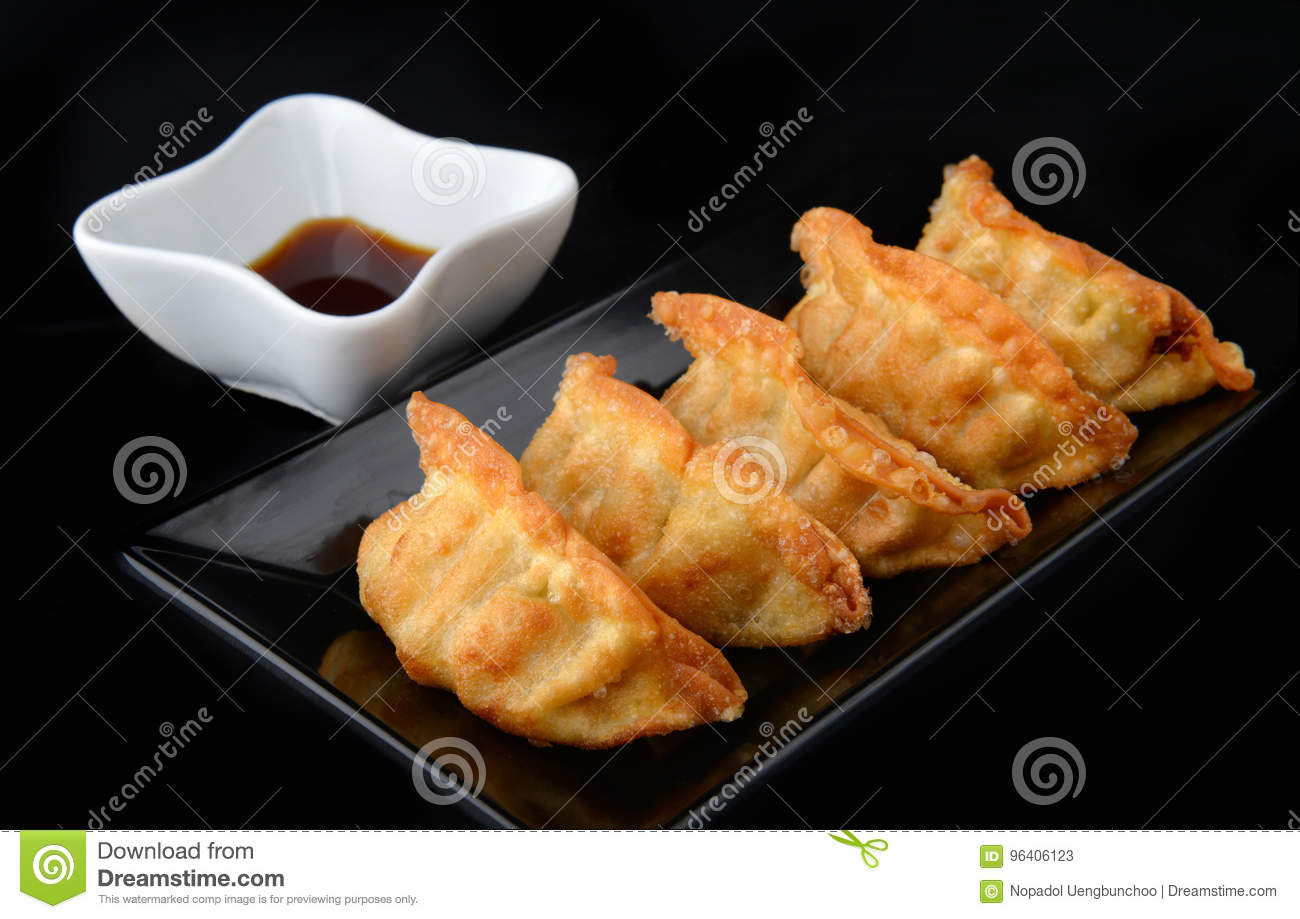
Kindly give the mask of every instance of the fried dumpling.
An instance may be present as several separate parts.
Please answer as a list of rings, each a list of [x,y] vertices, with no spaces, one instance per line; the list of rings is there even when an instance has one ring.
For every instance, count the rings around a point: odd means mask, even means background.
[[[1052,233],[1017,211],[992,183],[992,168],[980,158],[973,156],[944,170],[944,184],[916,250],[960,269],[998,296],[1036,331],[1069,366],[1081,388],[1129,413],[1191,399],[1218,384],[1230,390],[1250,389],[1254,379],[1237,344],[1217,341],[1209,319],[1177,290],[1144,276],[1080,242]]]
[[[521,457],[524,484],[560,511],[568,522],[617,563],[654,602],[692,631],[717,644],[755,647],[801,644],[862,628],[870,619],[870,605],[857,562],[843,543],[787,495],[740,443],[724,442],[702,448],[652,395],[614,378],[615,358],[580,354],[569,357],[553,410]]]
[[[715,296],[658,292],[651,315],[675,338],[680,337],[696,359],[661,400],[698,442],[713,443],[729,438],[747,442],[753,451],[766,454],[794,501],[829,527],[852,550],[867,577],[888,577],[910,569],[968,564],[1029,532],[1030,522],[1023,502],[1005,490],[972,490],[937,465],[934,458],[892,434],[882,421],[825,394],[798,365],[801,346],[793,331],[774,318]]]
[[[466,707],[503,730],[535,740],[599,749],[712,721],[731,721],[740,715],[746,695],[736,674],[718,651],[661,611],[613,564],[536,495],[523,489],[519,467],[510,455],[458,413],[415,392],[406,409],[427,481],[418,493],[374,521],[365,532],[357,559],[362,606],[389,636],[408,675],[418,683],[452,690]]]
[[[968,276],[946,264],[910,250],[874,243],[870,230],[847,213],[831,208],[817,208],[804,214],[793,229],[792,246],[805,261],[802,277],[807,293],[786,319],[803,341],[803,365],[821,386],[863,410],[880,415],[894,432],[936,456],[941,464],[966,482],[981,488],[1033,489],[1068,486],[1122,465],[1138,432],[1121,412],[1080,389],[1058,356],[1003,302]]]

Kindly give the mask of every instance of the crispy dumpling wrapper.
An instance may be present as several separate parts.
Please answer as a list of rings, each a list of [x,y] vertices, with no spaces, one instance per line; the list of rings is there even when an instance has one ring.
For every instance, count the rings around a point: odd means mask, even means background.
[[[945,168],[942,192],[930,209],[931,217],[916,250],[958,268],[995,293],[1054,349],[1083,389],[1126,412],[1144,411],[1196,397],[1218,384],[1230,390],[1250,389],[1254,379],[1237,344],[1216,340],[1210,320],[1177,290],[1144,276],[1083,243],[1052,233],[1018,212],[993,184],[991,167],[975,155]]]
[[[713,721],[731,721],[740,715],[747,694],[721,653],[661,611],[607,558],[571,527],[539,496],[524,490],[518,465],[509,454],[458,413],[415,392],[406,409],[427,481],[416,495],[382,515],[367,528],[358,554],[361,604],[388,635],[407,674],[418,683],[452,690],[466,707],[503,730],[537,741],[600,748]]]
[[[964,481],[981,488],[1066,487],[1120,466],[1138,432],[1121,412],[1080,389],[1059,357],[1001,300],[965,274],[940,261],[909,250],[875,243],[869,230],[848,213],[831,208],[816,208],[803,215],[792,232],[792,246],[805,261],[802,277],[807,293],[786,320],[797,332],[804,348],[803,367],[829,392],[884,419],[891,430],[930,453]]]
[[[786,489],[798,504],[831,528],[858,558],[864,575],[883,579],[911,569],[967,564],[1030,532],[1030,520],[1022,500],[1002,489],[970,489],[907,441],[894,436],[882,421],[825,394],[798,365],[802,348],[794,332],[777,319],[710,295],[661,293],[654,295],[652,315],[697,358],[661,400],[697,441],[710,444],[732,438],[762,445],[771,463],[780,467]]]
[[[755,647],[803,644],[835,634],[855,631],[870,622],[870,605],[856,559],[839,539],[786,495],[771,470],[739,444],[727,441],[702,448],[654,396],[614,378],[615,358],[580,354],[569,357],[553,410],[520,459],[525,486],[541,495],[622,569],[661,608],[696,633],[717,644]]]

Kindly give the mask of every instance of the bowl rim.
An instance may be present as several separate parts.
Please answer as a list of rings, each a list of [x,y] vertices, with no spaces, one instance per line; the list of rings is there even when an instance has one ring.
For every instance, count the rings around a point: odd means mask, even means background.
[[[320,105],[346,107],[428,142],[453,139],[416,132],[373,108],[349,97],[320,93],[300,93],[280,97],[264,104],[242,121],[231,134],[209,152],[186,165],[138,183],[130,183],[94,201],[80,212],[73,226],[73,240],[84,261],[91,263],[91,255],[109,254],[124,258],[149,259],[193,271],[193,277],[207,270],[245,287],[263,301],[265,307],[298,324],[306,323],[322,330],[353,329],[358,331],[390,322],[416,308],[411,304],[424,299],[429,280],[463,250],[512,225],[549,213],[544,227],[575,202],[581,187],[573,168],[560,159],[536,152],[472,143],[476,149],[504,153],[507,159],[531,158],[553,166],[561,187],[528,207],[510,210],[436,250],[397,298],[380,308],[360,315],[334,315],[313,310],[298,303],[251,268],[209,255],[108,239],[88,228],[90,217],[122,195],[125,190],[153,186],[159,190],[193,182],[236,148],[250,132],[280,108]],[[144,309],[126,285],[116,280],[100,258],[94,258],[94,267],[105,272],[139,308]],[[344,215],[305,215],[288,229],[316,216],[350,216]],[[521,244],[521,250],[529,246],[531,239]]]

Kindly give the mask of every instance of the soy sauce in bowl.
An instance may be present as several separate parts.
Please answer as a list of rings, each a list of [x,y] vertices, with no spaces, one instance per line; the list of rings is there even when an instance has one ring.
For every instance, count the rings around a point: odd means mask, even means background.
[[[350,218],[315,218],[300,224],[270,250],[248,266],[301,305],[318,312],[342,316],[362,315],[382,308],[399,297],[435,251],[411,244]]]

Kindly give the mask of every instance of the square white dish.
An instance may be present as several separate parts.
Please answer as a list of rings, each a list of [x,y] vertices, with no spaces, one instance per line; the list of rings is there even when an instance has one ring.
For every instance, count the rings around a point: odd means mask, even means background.
[[[354,416],[374,400],[399,396],[433,364],[494,327],[528,296],[550,264],[569,226],[579,186],[571,168],[550,157],[419,134],[352,100],[326,95],[296,95],[274,101],[251,115],[227,140],[205,157],[181,169],[122,189],[86,208],[74,225],[74,243],[96,279],[123,314],[159,346],[232,387],[277,399],[336,423]],[[337,316],[306,309],[247,266],[308,219],[346,216],[435,252],[395,302],[360,316]]]

